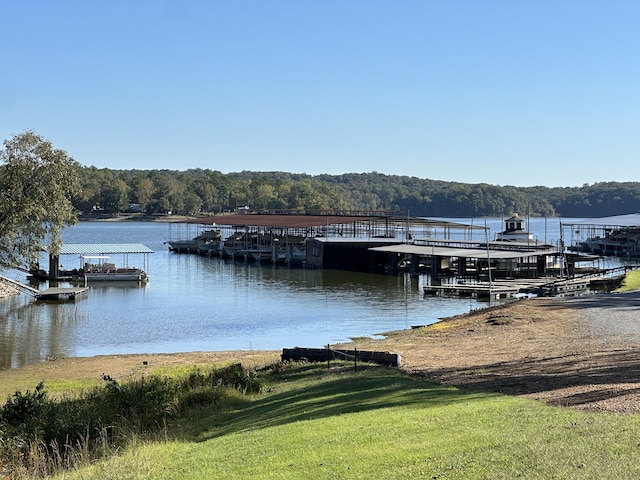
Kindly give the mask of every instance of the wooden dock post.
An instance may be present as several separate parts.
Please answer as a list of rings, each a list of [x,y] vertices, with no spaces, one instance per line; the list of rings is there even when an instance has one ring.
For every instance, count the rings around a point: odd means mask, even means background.
[[[354,372],[357,372],[357,348],[354,347]]]
[[[327,368],[330,369],[330,344],[327,344],[326,351]]]

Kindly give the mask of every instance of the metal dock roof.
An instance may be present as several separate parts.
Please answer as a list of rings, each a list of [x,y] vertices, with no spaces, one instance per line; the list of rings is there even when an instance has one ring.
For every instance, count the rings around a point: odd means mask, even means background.
[[[137,243],[117,243],[115,244],[66,244],[62,245],[60,253],[62,255],[86,255],[95,254],[99,255],[108,254],[142,254],[153,253],[153,250],[152,250],[143,244]]]
[[[631,214],[627,214],[614,216],[595,218],[587,218],[583,220],[567,222],[563,222],[563,225],[572,226],[591,226],[614,227],[636,227],[640,226],[640,213],[633,213]]]
[[[291,228],[304,228],[366,222],[382,224],[386,222],[392,224],[403,225],[408,221],[413,225],[418,225],[430,227],[444,227],[474,229],[483,229],[483,227],[467,225],[461,223],[415,217],[385,216],[321,215],[243,214],[231,214],[200,218],[196,218],[174,222],[178,224],[193,224],[219,226],[254,227]]]
[[[551,255],[557,253],[553,248],[536,250],[537,251],[513,250],[502,250],[473,248],[460,248],[450,247],[405,244],[401,245],[392,245],[381,247],[372,247],[367,250],[386,253],[415,254],[415,255],[432,256],[470,258],[513,259],[544,255]]]

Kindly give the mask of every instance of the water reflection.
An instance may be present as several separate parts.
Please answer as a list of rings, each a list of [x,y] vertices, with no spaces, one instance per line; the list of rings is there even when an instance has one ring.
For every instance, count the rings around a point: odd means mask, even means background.
[[[0,369],[12,368],[37,362],[45,359],[66,356],[73,350],[71,343],[77,326],[87,315],[85,310],[79,305],[71,303],[66,304],[59,302],[36,302],[24,295],[20,295],[6,299],[2,303],[2,315],[0,321]]]

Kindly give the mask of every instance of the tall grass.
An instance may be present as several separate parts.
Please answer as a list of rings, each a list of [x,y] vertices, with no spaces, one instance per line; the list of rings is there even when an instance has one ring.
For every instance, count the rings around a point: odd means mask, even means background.
[[[223,368],[207,370],[195,369],[175,378],[156,375],[122,384],[103,374],[103,384],[75,397],[56,400],[50,398],[43,383],[38,384],[33,391],[17,392],[8,399],[0,411],[0,474],[10,474],[11,478],[23,476],[43,477],[57,471],[70,469],[89,463],[97,458],[108,457],[126,446],[134,439],[160,439],[166,436],[167,422],[196,410],[218,404],[233,396],[230,391],[246,394],[261,389],[256,375],[237,364]]]

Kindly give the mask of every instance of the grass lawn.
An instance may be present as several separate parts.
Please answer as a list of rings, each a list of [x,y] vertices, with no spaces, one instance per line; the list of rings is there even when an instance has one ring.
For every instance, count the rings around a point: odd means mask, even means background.
[[[325,364],[293,366],[267,377],[267,387],[263,393],[240,400],[223,411],[207,410],[169,427],[168,439],[157,441],[136,440],[118,456],[58,477],[68,479],[297,479],[392,479],[415,478],[444,479],[528,479],[640,478],[640,417],[585,413],[546,406],[540,402],[488,393],[468,392],[416,380],[396,370],[380,367],[369,367],[356,372],[347,366],[327,369]]]
[[[626,273],[624,279],[622,283],[621,287],[616,290],[618,292],[623,292],[636,290],[640,289],[640,270],[632,270],[627,272]]]

